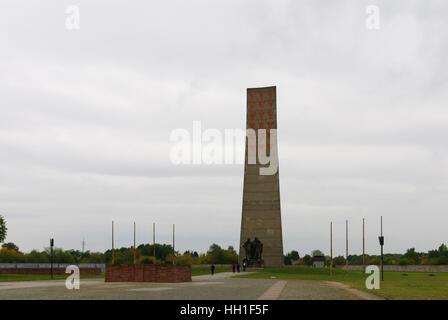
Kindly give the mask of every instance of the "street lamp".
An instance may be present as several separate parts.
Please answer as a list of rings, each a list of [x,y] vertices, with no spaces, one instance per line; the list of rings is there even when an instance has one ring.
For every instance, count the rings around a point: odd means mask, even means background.
[[[52,237],[50,240],[50,245],[51,255],[50,259],[51,265],[51,278],[53,281],[53,269],[54,255],[53,250],[54,244],[54,240]]]
[[[381,234],[379,237],[379,241],[381,248],[381,280],[384,281],[384,260],[383,249],[384,243],[383,228],[383,224],[382,215],[381,218]]]

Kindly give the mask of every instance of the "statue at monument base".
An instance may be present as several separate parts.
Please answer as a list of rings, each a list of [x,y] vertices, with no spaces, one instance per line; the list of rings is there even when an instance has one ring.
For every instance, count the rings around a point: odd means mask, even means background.
[[[264,267],[264,262],[262,258],[263,245],[261,241],[256,237],[255,238],[252,242],[249,237],[247,239],[243,245],[243,247],[245,250],[245,258],[243,259],[243,263],[245,262],[248,268],[249,267],[255,267],[259,268]]]

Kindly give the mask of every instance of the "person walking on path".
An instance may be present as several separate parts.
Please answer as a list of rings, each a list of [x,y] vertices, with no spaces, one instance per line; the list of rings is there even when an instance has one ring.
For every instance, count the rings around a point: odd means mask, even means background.
[[[232,272],[235,273],[235,269],[236,267],[235,263],[232,263]]]
[[[243,262],[243,272],[247,270],[246,269],[247,265],[245,259]]]
[[[215,271],[215,267],[213,263],[211,266],[211,275],[213,276]]]
[[[240,266],[238,262],[237,267],[237,271],[239,274],[240,270]]]

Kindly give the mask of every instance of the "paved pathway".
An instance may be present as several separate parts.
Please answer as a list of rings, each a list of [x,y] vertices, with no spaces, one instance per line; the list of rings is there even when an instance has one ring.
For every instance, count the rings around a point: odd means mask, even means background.
[[[230,278],[235,274],[230,273],[218,273],[213,276],[207,275],[192,277],[193,282],[183,283],[140,283],[136,282],[118,283],[107,283],[102,279],[81,279],[81,290],[68,290],[65,286],[65,280],[12,282],[0,282],[0,299],[53,299],[60,300],[85,299],[156,300],[221,300],[292,299],[296,300],[323,299],[367,299],[378,298],[340,284],[321,281],[299,280],[255,279]]]
[[[261,296],[257,299],[260,300],[276,300],[278,299],[287,283],[287,281],[281,280],[283,281],[278,281]]]

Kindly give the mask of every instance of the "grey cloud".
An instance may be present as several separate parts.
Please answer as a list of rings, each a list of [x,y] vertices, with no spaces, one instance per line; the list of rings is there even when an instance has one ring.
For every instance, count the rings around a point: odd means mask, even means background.
[[[280,173],[285,252],[297,248],[302,255],[318,248],[328,253],[328,222],[333,219],[336,225],[336,254],[343,253],[343,220],[350,218],[354,251],[360,251],[360,221],[364,216],[368,222],[368,251],[376,254],[378,216],[386,217],[387,252],[402,251],[408,247],[427,250],[447,241],[445,227],[448,223],[445,211],[448,182],[446,141],[448,113],[445,106],[447,99],[447,4],[443,1],[234,1],[133,1],[77,1],[81,11],[81,28],[78,33],[64,28],[66,4],[59,1],[32,3],[25,1],[3,1],[0,8],[0,213],[6,216],[10,232],[8,239],[26,250],[45,246],[52,234],[64,248],[80,247],[85,236],[90,250],[103,250],[109,247],[110,220],[116,220],[118,245],[128,245],[133,221],[138,220],[139,240],[149,242],[152,221],[160,223],[160,241],[170,241],[170,224],[176,222],[180,249],[206,250],[211,242],[238,247],[243,166],[173,166],[169,160],[169,133],[176,128],[191,129],[193,120],[201,120],[204,128],[242,128],[245,124],[245,87],[278,85],[278,106]],[[364,27],[365,6],[377,4],[381,11],[381,30],[371,32]]]

